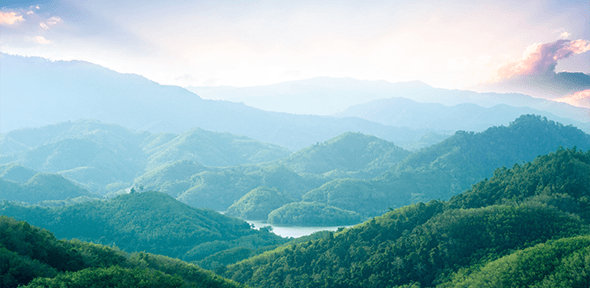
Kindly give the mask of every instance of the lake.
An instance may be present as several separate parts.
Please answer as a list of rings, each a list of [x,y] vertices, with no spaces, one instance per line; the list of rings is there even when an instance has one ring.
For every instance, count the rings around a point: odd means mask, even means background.
[[[256,230],[262,227],[271,226],[273,233],[283,237],[290,237],[297,238],[303,236],[309,235],[315,232],[320,231],[336,231],[338,228],[343,227],[348,228],[354,225],[342,226],[327,226],[313,227],[291,226],[282,226],[270,224],[264,221],[260,221],[244,220],[253,225]]]

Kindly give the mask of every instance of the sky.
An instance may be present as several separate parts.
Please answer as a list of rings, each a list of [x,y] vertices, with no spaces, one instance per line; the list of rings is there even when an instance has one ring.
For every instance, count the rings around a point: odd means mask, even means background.
[[[98,64],[122,73],[135,73],[162,84],[186,86],[246,86],[265,85],[320,76],[339,77],[396,82],[420,80],[437,88],[464,89],[548,68],[556,72],[565,71],[590,73],[590,4],[589,0],[573,1],[500,1],[496,0],[466,1],[237,1],[173,1],[135,0],[101,1],[41,0],[37,1],[0,1],[0,52],[12,54],[43,57],[55,60],[82,60]]]

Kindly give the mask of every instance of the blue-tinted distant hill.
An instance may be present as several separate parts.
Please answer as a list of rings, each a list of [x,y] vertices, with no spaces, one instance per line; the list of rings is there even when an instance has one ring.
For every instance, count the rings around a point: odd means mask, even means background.
[[[277,144],[295,151],[316,142],[321,142],[346,132],[361,132],[400,144],[414,142],[427,132],[388,126],[357,118],[340,118],[305,115],[297,115],[264,111],[238,103],[223,101],[204,100],[188,90],[175,86],[160,85],[138,75],[122,74],[91,63],[78,61],[50,61],[42,58],[16,56],[1,54],[0,70],[11,72],[0,74],[0,87],[2,95],[0,102],[0,112],[1,132],[27,127],[39,127],[65,121],[74,121],[82,118],[99,120],[108,123],[114,123],[136,130],[146,130],[152,132],[165,132],[180,133],[196,127],[212,131],[227,132],[238,135],[242,135],[261,141]]]
[[[404,122],[411,124],[418,119],[419,125],[426,121],[440,121],[440,113],[448,113],[447,110],[453,110],[452,119],[458,118],[466,122],[472,121],[473,109],[486,112],[478,116],[477,122],[482,125],[489,123],[486,127],[478,126],[478,131],[496,125],[506,125],[515,118],[523,114],[535,114],[545,116],[552,120],[570,124],[569,119],[585,123],[590,122],[589,110],[565,104],[515,93],[481,93],[465,90],[453,90],[436,88],[419,81],[393,83],[381,80],[377,81],[361,80],[350,78],[317,77],[315,78],[284,82],[271,85],[247,87],[187,87],[205,99],[222,99],[237,102],[242,102],[247,105],[265,110],[301,114],[354,116],[392,126],[391,122],[381,122],[355,114],[348,113],[347,108],[359,105],[371,112],[371,108],[391,114],[391,117],[410,117]],[[588,76],[580,73],[560,73],[556,76],[568,74],[573,86],[580,88],[580,82],[587,82]],[[461,129],[473,130],[468,126],[456,125],[461,123],[446,123],[435,123],[439,127],[454,131]],[[375,101],[390,98],[404,98],[406,101],[396,101],[394,105]],[[415,111],[418,115],[396,114],[405,111]],[[368,107],[362,105],[373,101],[377,103]],[[441,105],[452,106],[461,105],[457,107],[446,108]],[[400,122],[392,125],[403,127]],[[407,125],[407,127],[422,127],[424,126]],[[459,104],[475,104],[465,106]],[[488,110],[483,108],[495,108]]]
[[[0,154],[0,164],[17,163],[41,172],[58,173],[81,184],[92,191],[103,194],[129,188],[136,177],[158,166],[182,160],[196,161],[203,165],[212,166],[229,166],[270,161],[288,156],[290,151],[277,145],[265,143],[243,136],[208,131],[196,128],[181,134],[167,133],[152,133],[145,131],[135,131],[113,124],[107,124],[92,120],[80,120],[72,122],[65,122],[42,127],[13,130],[1,136],[0,149],[7,143],[18,143],[9,150],[7,154]],[[11,171],[0,171],[2,175]]]
[[[583,122],[556,116],[546,111],[525,107],[515,107],[504,104],[500,104],[490,107],[485,107],[470,103],[465,103],[453,105],[445,105],[438,103],[420,103],[406,98],[395,97],[386,99],[381,99],[349,107],[336,116],[358,117],[364,119],[387,125],[420,129],[427,128],[443,131],[454,131],[459,130],[479,132],[493,126],[507,125],[522,114],[533,114],[543,116],[566,125],[571,124],[590,134],[590,116]],[[569,107],[573,110],[582,108]],[[576,118],[574,114],[568,117]],[[549,102],[547,107],[551,107]]]

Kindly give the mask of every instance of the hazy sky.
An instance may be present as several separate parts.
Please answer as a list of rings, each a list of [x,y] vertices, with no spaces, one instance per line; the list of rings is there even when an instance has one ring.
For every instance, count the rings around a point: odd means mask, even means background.
[[[159,83],[186,86],[221,85],[244,86],[260,85],[320,76],[349,77],[372,80],[382,79],[393,82],[420,80],[437,87],[452,88],[465,88],[506,76],[507,71],[519,71],[533,52],[561,39],[582,40],[567,42],[557,66],[556,71],[578,71],[590,73],[590,4],[588,0],[574,1],[333,1],[170,1],[143,0],[96,1],[42,0],[38,1],[2,1],[0,9],[0,51],[11,54],[40,56],[58,60],[79,59],[99,64],[119,72],[140,74]]]

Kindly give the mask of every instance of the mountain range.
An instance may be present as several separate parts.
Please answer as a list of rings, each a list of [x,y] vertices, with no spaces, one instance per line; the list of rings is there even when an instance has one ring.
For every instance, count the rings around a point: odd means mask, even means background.
[[[515,118],[523,114],[538,114],[566,124],[574,124],[583,129],[587,129],[590,121],[588,109],[573,106],[566,104],[515,93],[481,93],[465,90],[452,90],[433,87],[419,81],[392,83],[385,81],[372,81],[347,78],[318,77],[310,79],[286,82],[264,86],[242,87],[187,87],[187,89],[196,93],[205,99],[225,100],[243,103],[247,105],[269,111],[276,111],[299,114],[307,114],[345,116],[353,116],[393,126],[423,127],[424,121],[432,123],[446,131],[469,130],[474,127],[479,131],[491,126],[506,125]],[[465,122],[475,121],[482,124],[478,126],[468,126],[452,120],[449,124],[444,116],[452,115],[454,119],[461,119]],[[391,115],[389,121],[379,122],[380,118],[367,117],[375,110],[379,113]],[[576,73],[559,73],[565,77],[575,78]],[[358,114],[359,109],[371,108],[363,114]],[[390,122],[398,116],[402,123]],[[473,109],[478,111],[477,118],[473,118]],[[402,117],[408,117],[408,121],[402,121]],[[379,105],[385,103],[385,108]],[[413,120],[419,123],[415,126]]]

